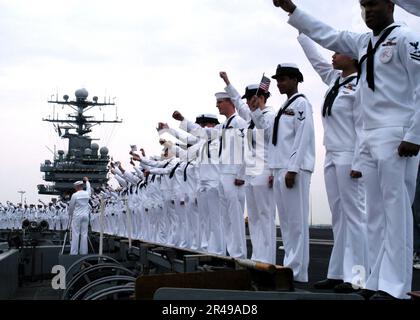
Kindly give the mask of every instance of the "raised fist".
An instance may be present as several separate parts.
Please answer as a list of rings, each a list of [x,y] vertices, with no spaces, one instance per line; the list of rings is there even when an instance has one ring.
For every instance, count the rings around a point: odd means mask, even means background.
[[[169,128],[169,127],[167,123],[165,123],[159,122],[158,125],[158,130],[170,129]]]
[[[289,13],[293,13],[296,8],[296,5],[290,0],[273,0],[273,2],[274,6],[279,7],[280,7],[285,11]]]
[[[223,71],[219,73],[220,76],[224,81],[226,85],[229,85],[230,83],[228,76],[226,72]]]
[[[180,112],[179,111],[175,111],[172,116],[175,120],[179,121],[183,121],[184,119],[184,118]]]

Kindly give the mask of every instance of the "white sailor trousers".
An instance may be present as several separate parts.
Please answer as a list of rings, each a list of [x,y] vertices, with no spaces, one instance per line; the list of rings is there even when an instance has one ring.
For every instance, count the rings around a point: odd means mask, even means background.
[[[413,229],[413,218],[411,208],[414,199],[417,173],[419,159],[402,157],[398,156],[398,148],[405,135],[405,129],[401,127],[391,127],[371,130],[365,130],[366,142],[365,154],[366,158],[366,170],[368,178],[366,185],[367,219],[370,273],[367,279],[366,288],[374,291],[379,290],[384,291],[397,298],[408,299],[407,293],[411,291],[412,273]],[[377,200],[384,205],[376,205]]]
[[[187,233],[187,237],[190,249],[195,250],[199,250],[200,246],[199,240],[200,226],[200,220],[198,206],[198,202],[195,194],[189,196],[189,199],[187,203],[187,220],[188,226]]]
[[[146,207],[145,209],[142,205],[139,209],[140,214],[139,217],[140,235],[140,239],[143,240],[148,240],[148,232],[150,229],[151,228],[149,216],[148,213],[150,212],[146,212]]]
[[[358,179],[352,179],[350,175],[352,168],[351,164],[353,156],[353,152],[327,152],[324,169],[324,175],[327,194],[332,217],[332,226],[334,237],[334,244],[330,259],[328,271],[328,279],[344,280],[344,282],[353,283],[353,278],[357,275],[355,271],[361,268],[367,269],[366,252],[366,226],[364,178]]]
[[[148,207],[148,212],[146,213],[148,216],[150,228],[147,233],[147,241],[153,242],[156,243],[163,243],[163,234],[164,230],[162,230],[162,225],[161,221],[159,221],[160,217],[159,216],[159,208],[156,208],[152,206],[151,205],[149,209]]]
[[[183,248],[187,248],[188,244],[186,235],[188,227],[187,224],[187,208],[186,201],[184,201],[184,205],[181,205],[179,198],[177,197],[175,201],[175,210],[176,224],[173,229],[173,233],[177,236],[175,238],[176,240],[175,245],[178,247]]]
[[[140,232],[139,219],[140,213],[138,203],[134,203],[136,204],[133,204],[132,217],[132,235],[133,239],[139,240],[140,238]]]
[[[168,238],[171,231],[168,225],[167,217],[168,211],[156,204],[156,207],[152,207],[149,211],[151,213],[150,217],[151,217],[153,226],[150,233],[149,231],[149,236],[152,240],[152,242],[163,244],[168,244]]]
[[[274,191],[274,196],[277,206],[280,222],[281,231],[285,253],[283,265],[292,269],[294,276],[294,280],[300,282],[308,282],[309,252],[309,226],[308,222],[309,214],[309,193],[311,176],[310,172],[300,170],[296,176],[294,188],[290,189],[287,188],[285,182],[286,169],[280,169],[275,172]]]
[[[164,215],[165,223],[167,228],[166,233],[166,243],[169,245],[175,245],[176,241],[175,227],[176,225],[176,219],[175,204],[171,202],[173,201],[169,196],[165,196],[164,203]]]
[[[245,199],[245,187],[243,186],[239,187],[235,185],[235,174],[222,174],[220,178],[219,189],[219,195],[221,203],[221,212],[223,228],[225,236],[227,251],[231,257],[245,259],[247,256],[247,251],[245,235],[244,205]]]
[[[130,207],[131,219],[131,237],[134,239],[138,239],[137,234],[138,236],[138,229],[137,220],[138,222],[137,215],[137,206],[133,201]]]
[[[118,227],[117,236],[122,237],[124,237],[126,228],[126,222],[127,218],[126,217],[126,213],[122,212],[126,210],[121,207],[119,207],[118,210],[119,210],[118,215]]]
[[[88,253],[88,243],[87,239],[89,218],[88,215],[74,215],[72,221],[72,235],[70,255],[77,255],[79,254],[84,255]],[[80,236],[80,242],[78,241]],[[80,243],[80,249],[78,248]]]
[[[263,174],[265,175],[252,176],[248,177],[248,183],[246,187],[246,199],[248,218],[248,224],[253,251],[251,259],[257,261],[274,264],[276,264],[276,224],[275,220],[276,210],[276,205],[274,199],[274,190],[268,186],[269,174]]]
[[[142,206],[141,205],[138,209],[139,213],[139,219],[138,223],[139,227],[139,239],[147,241],[148,239],[148,235],[147,233],[150,228],[151,228],[149,220],[148,212],[146,212],[146,209]]]
[[[200,222],[199,242],[202,247],[199,249],[218,255],[226,255],[226,245],[224,232],[222,224],[221,207],[221,202],[218,189],[209,183],[209,186],[204,187],[200,186],[197,196],[198,200],[199,215],[201,223]]]

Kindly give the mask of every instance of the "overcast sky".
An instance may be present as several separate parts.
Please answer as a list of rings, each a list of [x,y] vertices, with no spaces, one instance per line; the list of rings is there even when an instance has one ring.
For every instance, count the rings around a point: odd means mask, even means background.
[[[39,167],[44,160],[53,158],[48,148],[66,149],[67,140],[60,140],[51,125],[40,120],[52,113],[53,107],[46,102],[54,94],[74,96],[75,89],[85,87],[92,96],[117,98],[118,116],[125,121],[122,125],[97,127],[91,136],[102,139],[99,144],[108,146],[113,157],[128,165],[129,144],[143,146],[149,154],[159,154],[158,136],[155,128],[158,121],[165,121],[174,126],[178,125],[170,117],[175,108],[192,120],[198,113],[210,112],[217,113],[213,94],[224,89],[223,83],[218,75],[219,71],[227,71],[233,84],[242,92],[245,86],[259,81],[263,72],[272,75],[278,63],[295,62],[302,68],[306,82],[300,87],[313,104],[315,113],[317,149],[317,166],[312,181],[312,219],[314,223],[330,224],[330,215],[324,189],[322,164],[324,160],[321,119],[319,110],[326,88],[306,60],[296,40],[297,32],[286,23],[288,15],[274,7],[271,0],[163,0],[159,1],[133,0],[36,0],[0,0],[0,145],[1,155],[0,178],[0,202],[19,202],[18,190],[24,190],[28,203],[35,203],[39,197],[36,186],[43,183]],[[360,9],[356,0],[303,0],[295,2],[302,8],[337,28],[361,32],[367,31],[360,16]],[[397,9],[396,19],[404,21],[415,30],[420,30],[420,20]],[[284,100],[273,84],[271,91],[274,97],[268,102],[277,109]],[[115,115],[116,109],[112,109],[105,113],[108,120]],[[328,60],[332,53],[324,50]]]

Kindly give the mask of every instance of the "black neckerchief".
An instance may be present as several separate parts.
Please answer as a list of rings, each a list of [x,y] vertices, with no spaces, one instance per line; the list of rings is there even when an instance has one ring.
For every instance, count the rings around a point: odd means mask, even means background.
[[[356,76],[351,76],[342,83],[340,85],[340,78],[342,77],[338,77],[334,85],[329,91],[325,99],[323,107],[323,111],[322,113],[323,117],[326,117],[326,115],[331,116],[331,110],[334,103],[339,93],[339,89],[344,86],[351,82],[358,77]]]
[[[275,147],[277,144],[277,137],[278,133],[279,123],[281,117],[289,106],[300,97],[306,97],[302,94],[297,94],[299,95],[295,95],[294,97],[287,101],[286,105],[282,108],[279,111],[276,117],[274,122],[273,131],[272,143]]]
[[[180,166],[181,162],[178,162],[175,167],[174,167],[170,173],[169,178],[172,179],[175,173],[176,169]]]
[[[253,129],[255,129],[255,124],[253,120],[252,119],[248,128],[248,138],[249,148],[251,149],[255,147],[254,135],[253,134]],[[264,115],[268,113],[268,109],[267,111],[263,112],[263,116]]]
[[[223,142],[225,138],[225,129],[229,129],[229,127],[231,123],[236,116],[237,115],[233,115],[228,121],[226,125],[223,125],[222,132],[222,136],[220,137],[219,154],[219,158],[222,154]]]
[[[374,57],[376,52],[379,47],[386,39],[394,29],[395,29],[401,26],[397,25],[393,26],[387,28],[377,42],[373,48],[372,40],[369,41],[367,52],[359,61],[358,68],[358,80],[360,80],[362,63],[367,59],[366,68],[366,79],[368,83],[369,88],[373,91],[375,91],[374,65]]]
[[[184,169],[184,180],[186,183],[187,179],[187,172],[188,166],[193,162],[191,161],[189,162],[188,162]]]

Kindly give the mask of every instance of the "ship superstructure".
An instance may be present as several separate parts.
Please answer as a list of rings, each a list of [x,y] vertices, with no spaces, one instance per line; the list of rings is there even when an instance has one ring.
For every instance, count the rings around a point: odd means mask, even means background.
[[[88,98],[89,94],[87,90],[83,88],[76,91],[74,100],[70,100],[69,95],[64,95],[62,101],[48,101],[48,103],[65,107],[72,109],[74,112],[67,115],[67,119],[50,118],[42,120],[54,124],[61,139],[68,139],[68,151],[58,150],[54,157],[53,161],[47,160],[41,165],[41,170],[44,174],[43,180],[52,184],[46,185],[42,184],[38,185],[39,194],[48,195],[58,195],[64,197],[72,192],[74,181],[81,180],[85,176],[89,177],[92,187],[96,188],[100,187],[107,182],[108,166],[110,158],[108,147],[102,147],[101,149],[97,143],[91,143],[96,140],[87,135],[92,132],[92,127],[103,124],[113,124],[122,122],[116,114],[116,119],[108,121],[102,120],[98,120],[93,117],[86,114],[89,110],[97,107],[110,106],[115,106],[115,102],[98,102],[98,97],[94,96],[91,102]]]

